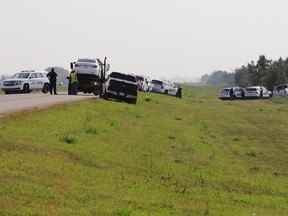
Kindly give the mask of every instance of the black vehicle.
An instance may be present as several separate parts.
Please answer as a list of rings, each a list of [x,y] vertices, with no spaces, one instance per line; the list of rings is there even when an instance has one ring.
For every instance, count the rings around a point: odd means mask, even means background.
[[[112,98],[127,101],[125,102],[136,104],[137,102],[137,98],[138,94],[137,90],[138,88],[135,76],[117,72],[112,72],[108,77],[105,87],[105,98]]]

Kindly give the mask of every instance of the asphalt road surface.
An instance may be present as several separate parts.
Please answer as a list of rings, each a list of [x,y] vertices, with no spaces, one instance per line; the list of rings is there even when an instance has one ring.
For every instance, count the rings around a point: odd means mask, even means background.
[[[4,95],[0,95],[0,117],[6,114],[23,111],[37,109],[42,109],[50,106],[72,102],[90,99],[96,98],[95,96],[89,95],[84,95],[70,96],[63,94],[61,94],[54,96],[42,94],[38,93],[40,94],[26,94]]]

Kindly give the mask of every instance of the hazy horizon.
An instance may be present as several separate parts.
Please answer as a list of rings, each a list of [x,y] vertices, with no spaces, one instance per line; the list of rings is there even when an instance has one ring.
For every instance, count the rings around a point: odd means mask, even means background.
[[[170,78],[195,79],[206,73],[210,73],[215,70],[231,70],[256,58],[263,53],[270,58],[288,57],[286,40],[288,32],[285,28],[288,21],[286,10],[287,3],[283,1],[250,1],[246,0],[234,2],[226,0],[210,1],[206,0],[198,1],[179,0],[137,1],[127,0],[117,1],[109,0],[101,2],[89,0],[67,0],[57,1],[31,0],[21,1],[11,0],[6,2],[0,7],[1,41],[1,63],[0,74],[14,73],[24,69],[43,69],[49,66],[57,66],[69,68],[69,62],[81,57],[97,57],[102,58],[106,56],[110,59],[112,70]]]

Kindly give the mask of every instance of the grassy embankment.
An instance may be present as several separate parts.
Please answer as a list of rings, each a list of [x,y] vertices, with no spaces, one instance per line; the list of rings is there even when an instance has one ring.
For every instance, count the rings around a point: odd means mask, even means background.
[[[110,216],[181,215],[270,215],[288,215],[288,109],[286,100],[262,101],[234,101],[222,102],[215,99],[216,89],[199,88],[185,89],[185,97],[182,101],[172,97],[157,95],[142,95],[137,106],[105,101],[90,101],[60,106],[47,110],[17,114],[0,120],[0,215],[105,215]]]

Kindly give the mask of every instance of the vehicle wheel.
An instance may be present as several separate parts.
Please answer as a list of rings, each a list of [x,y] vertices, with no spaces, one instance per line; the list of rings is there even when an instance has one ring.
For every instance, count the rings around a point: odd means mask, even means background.
[[[168,94],[168,90],[165,90],[165,94],[169,95]]]
[[[24,84],[23,91],[25,93],[30,93],[30,89],[29,84]]]
[[[96,89],[93,91],[93,93],[95,96],[99,96],[100,94],[100,90]]]
[[[47,94],[49,91],[49,84],[47,83],[45,83],[42,89],[42,93]]]
[[[8,91],[4,91],[4,94],[9,95],[7,94],[11,94],[12,93]]]

